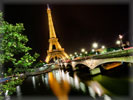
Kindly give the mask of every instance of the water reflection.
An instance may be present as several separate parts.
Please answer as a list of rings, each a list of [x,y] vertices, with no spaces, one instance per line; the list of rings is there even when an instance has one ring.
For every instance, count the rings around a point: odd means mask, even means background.
[[[21,91],[21,87],[19,86],[17,86],[16,89],[17,96],[17,100],[21,100],[22,95]]]
[[[57,77],[55,78],[52,72],[51,72],[49,73],[48,74],[49,80],[49,84],[53,92],[57,97],[59,100],[68,100],[68,93],[70,89],[69,83],[65,80],[62,79],[58,80],[57,81],[58,78]],[[60,73],[58,75],[57,73],[54,75],[58,76]]]
[[[79,80],[76,74],[74,74],[74,84],[76,89],[79,89],[80,88],[79,81]]]
[[[81,90],[83,93],[87,93],[88,92],[92,98],[96,98],[96,96],[104,98],[104,100],[111,100],[111,99],[107,94],[107,90],[101,86],[99,82],[91,80],[81,81],[79,77],[78,77],[76,73],[73,73],[73,77],[72,75],[71,77],[69,72],[65,72],[62,70],[58,70],[48,73],[49,84],[51,88],[54,93],[58,98],[60,100],[68,100],[68,95],[70,88],[70,86],[76,88],[77,90]]]
[[[42,81],[44,84],[45,81],[43,73],[41,76],[42,77]]]
[[[11,100],[10,96],[8,94],[9,90],[6,90],[5,95],[5,100]]]
[[[10,96],[8,95],[6,95],[5,98],[5,100],[11,100]]]
[[[27,78],[24,82],[20,89],[20,97],[22,94],[22,98],[24,96],[31,95],[40,96],[46,96],[46,95],[50,97],[53,96],[53,92],[59,100],[68,100],[69,97],[71,100],[71,96],[81,96],[88,97],[89,100],[89,97],[96,99],[105,100],[113,100],[109,97],[116,96],[129,96],[128,94],[129,89],[128,88],[130,81],[128,80],[129,78],[125,72],[125,70],[121,71],[121,73],[118,73],[118,70],[113,71],[113,70],[108,72],[104,74],[100,74],[96,76],[91,77],[90,78],[89,73],[79,72],[81,71],[70,72],[62,70],[54,70],[54,71],[44,74]],[[19,87],[18,90],[16,91],[19,91]],[[19,95],[19,92],[18,93]]]
[[[32,78],[33,87],[36,88],[36,80],[34,75]]]
[[[21,96],[21,87],[19,86],[17,86],[16,89],[17,96]]]
[[[90,84],[89,85],[95,92],[96,94],[97,92],[98,96],[103,96],[101,95],[105,94],[105,92],[101,85],[96,81],[92,81],[88,83]]]

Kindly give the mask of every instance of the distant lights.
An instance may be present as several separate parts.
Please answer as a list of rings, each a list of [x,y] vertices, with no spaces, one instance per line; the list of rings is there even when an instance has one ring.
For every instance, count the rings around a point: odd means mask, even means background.
[[[85,54],[89,53],[87,52],[86,50]]]
[[[92,44],[93,49],[94,48],[97,48],[98,46],[98,42],[97,44],[96,42]]]
[[[92,53],[93,52],[96,50],[92,49]]]
[[[105,49],[105,46],[104,45],[100,48]]]
[[[119,34],[119,39],[122,39],[123,37],[123,35]]]
[[[70,54],[70,58],[71,57],[74,55]]]
[[[119,40],[117,40],[116,43],[118,45],[120,45],[121,41]]]
[[[81,52],[85,52],[85,49],[83,48],[82,47]]]
[[[73,53],[76,55],[77,55],[77,52]]]

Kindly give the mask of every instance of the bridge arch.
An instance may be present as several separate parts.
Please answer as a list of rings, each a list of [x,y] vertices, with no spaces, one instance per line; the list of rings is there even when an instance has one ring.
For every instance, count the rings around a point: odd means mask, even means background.
[[[75,69],[78,70],[86,72],[89,72],[90,70],[90,68],[85,64],[76,64]]]
[[[72,72],[73,68],[71,64],[67,64],[66,69],[71,70]]]

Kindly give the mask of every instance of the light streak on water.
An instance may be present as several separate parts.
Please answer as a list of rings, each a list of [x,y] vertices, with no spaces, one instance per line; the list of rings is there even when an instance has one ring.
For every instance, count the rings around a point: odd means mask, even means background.
[[[80,88],[79,83],[78,77],[75,75],[74,74],[74,78],[75,88],[79,89]]]
[[[44,76],[42,73],[41,77],[42,75],[42,81],[44,84],[44,79],[45,81]]]
[[[104,100],[112,100],[109,96],[105,94],[104,96]]]
[[[85,93],[86,92],[86,88],[84,83],[80,82],[80,86],[81,90]]]
[[[66,72],[66,79],[70,85],[70,77],[68,72]]]
[[[45,84],[48,86],[49,86],[48,79],[48,74],[46,74],[44,80],[45,80]]]
[[[9,90],[6,90],[5,96],[5,100],[11,100],[10,96],[8,94]]]
[[[32,79],[33,87],[36,88],[35,76],[33,76]]]
[[[21,96],[21,90],[20,86],[17,86],[16,88],[17,96]]]
[[[95,98],[96,94],[95,96],[95,91],[90,87],[88,85],[88,89],[91,97]]]

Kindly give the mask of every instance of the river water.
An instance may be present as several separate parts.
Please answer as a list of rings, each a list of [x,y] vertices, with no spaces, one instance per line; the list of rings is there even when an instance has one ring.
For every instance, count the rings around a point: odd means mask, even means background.
[[[51,72],[43,74],[36,76],[32,76],[27,78],[21,86],[17,86],[17,88],[16,93],[12,96],[8,97],[7,100],[129,100],[131,99],[127,99],[131,96],[131,85],[133,82],[133,78],[128,74],[130,74],[129,70],[131,66],[129,66],[126,64],[127,65],[123,65],[118,68],[115,68],[103,74],[101,74],[94,76],[90,76],[86,71],[85,73],[83,72],[78,71],[72,72],[61,70],[55,70]]]

